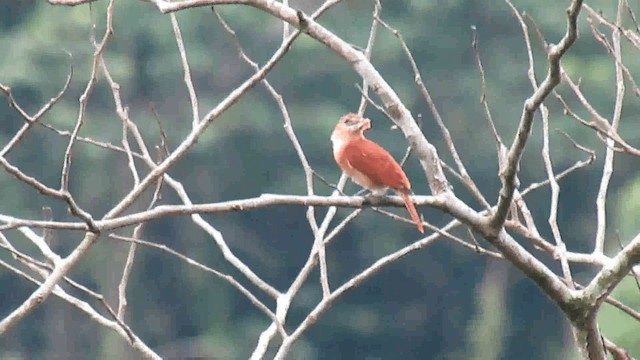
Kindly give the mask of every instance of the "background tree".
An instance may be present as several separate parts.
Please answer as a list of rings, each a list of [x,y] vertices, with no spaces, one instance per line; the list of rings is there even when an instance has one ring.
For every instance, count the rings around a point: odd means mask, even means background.
[[[316,2],[249,0],[162,1],[136,2],[52,0],[47,3],[7,2],[0,11],[4,57],[0,57],[0,89],[6,96],[0,140],[2,199],[0,203],[0,279],[6,295],[0,299],[0,357],[128,358],[206,356],[216,358],[515,358],[601,358],[638,356],[638,268],[640,249],[635,204],[637,161],[636,82],[638,42],[637,10],[622,0],[613,8],[593,8],[582,1],[505,3],[412,1],[381,3],[362,0]],[[366,114],[374,123],[369,135],[399,157],[410,154],[405,167],[431,233],[422,239],[408,220],[388,211],[403,204],[399,198],[369,199],[351,195],[358,188],[339,178],[327,138],[339,116],[351,110]],[[390,119],[406,136],[387,130]]]

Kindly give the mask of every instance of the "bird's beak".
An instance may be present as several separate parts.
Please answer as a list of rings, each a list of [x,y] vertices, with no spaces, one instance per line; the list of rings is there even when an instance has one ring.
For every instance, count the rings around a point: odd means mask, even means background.
[[[358,126],[359,129],[363,131],[371,128],[371,121],[367,118],[363,118],[359,125]]]

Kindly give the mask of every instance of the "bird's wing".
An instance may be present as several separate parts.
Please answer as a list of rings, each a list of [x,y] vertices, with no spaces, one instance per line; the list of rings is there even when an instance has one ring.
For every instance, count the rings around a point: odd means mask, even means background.
[[[374,184],[402,191],[410,189],[410,185],[409,180],[400,166],[386,150],[374,142],[367,139],[357,139],[359,140],[349,142],[345,147],[342,154],[347,161],[349,165],[359,172],[366,175]]]

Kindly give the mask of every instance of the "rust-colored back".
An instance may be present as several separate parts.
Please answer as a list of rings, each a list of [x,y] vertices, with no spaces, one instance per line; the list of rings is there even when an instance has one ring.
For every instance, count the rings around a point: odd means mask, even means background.
[[[371,181],[379,187],[388,187],[400,191],[405,191],[411,188],[410,182],[401,167],[387,151],[376,143],[365,138],[352,139],[347,143],[342,151],[342,157],[354,168],[361,173],[367,176]]]

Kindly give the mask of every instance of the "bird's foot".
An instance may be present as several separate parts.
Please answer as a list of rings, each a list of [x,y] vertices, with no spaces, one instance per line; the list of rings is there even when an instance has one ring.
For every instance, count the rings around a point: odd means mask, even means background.
[[[387,198],[387,196],[386,192],[383,192],[371,191],[367,189],[364,189],[360,191],[355,195],[362,193],[364,194],[360,195],[360,196],[364,197],[364,202],[374,206],[384,203]]]

